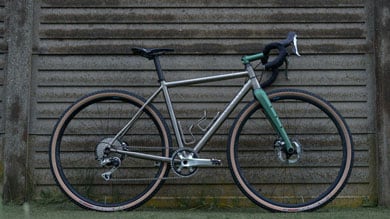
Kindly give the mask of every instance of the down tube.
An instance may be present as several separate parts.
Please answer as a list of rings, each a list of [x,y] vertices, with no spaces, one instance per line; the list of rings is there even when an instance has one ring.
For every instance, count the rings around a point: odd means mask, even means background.
[[[237,93],[233,100],[227,105],[222,113],[217,119],[214,123],[200,140],[194,148],[194,151],[198,153],[198,152],[202,150],[202,149],[208,141],[218,129],[222,124],[235,108],[237,106],[252,87],[252,81],[248,80],[244,85],[241,90]]]

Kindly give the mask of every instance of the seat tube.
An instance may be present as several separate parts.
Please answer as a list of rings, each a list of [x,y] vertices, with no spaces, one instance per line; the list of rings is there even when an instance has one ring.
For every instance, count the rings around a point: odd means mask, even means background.
[[[184,148],[184,146],[183,141],[181,137],[179,128],[175,113],[173,107],[171,99],[169,93],[168,88],[165,81],[161,81],[161,85],[163,89],[163,93],[164,95],[165,101],[168,111],[170,118],[177,142],[179,148]]]

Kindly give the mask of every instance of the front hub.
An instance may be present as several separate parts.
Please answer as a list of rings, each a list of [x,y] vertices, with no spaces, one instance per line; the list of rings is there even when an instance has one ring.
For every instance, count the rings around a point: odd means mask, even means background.
[[[274,145],[275,151],[279,160],[284,163],[291,164],[293,164],[299,161],[301,157],[302,153],[302,148],[299,142],[295,140],[291,141],[292,145],[292,147],[288,152],[286,149],[285,144],[283,141],[279,140],[277,140]]]

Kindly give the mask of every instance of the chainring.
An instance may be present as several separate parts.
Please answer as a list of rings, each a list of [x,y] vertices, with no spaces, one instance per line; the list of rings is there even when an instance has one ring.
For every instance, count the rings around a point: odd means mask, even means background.
[[[179,176],[184,177],[188,177],[193,175],[197,172],[198,168],[194,167],[188,166],[188,160],[194,158],[198,158],[198,156],[196,152],[191,149],[187,148],[182,148],[184,149],[179,149],[173,153],[171,163],[172,170]]]

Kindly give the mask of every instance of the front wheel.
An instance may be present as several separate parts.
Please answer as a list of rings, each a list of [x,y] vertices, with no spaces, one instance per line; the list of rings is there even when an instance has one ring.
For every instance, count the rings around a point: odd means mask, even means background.
[[[54,129],[49,150],[50,165],[54,178],[61,189],[72,201],[85,208],[100,211],[110,211],[127,210],[135,208],[146,202],[158,191],[169,171],[169,165],[165,162],[159,162],[131,157],[109,149],[142,153],[164,157],[169,157],[171,141],[167,125],[161,115],[153,106],[149,105],[142,109],[141,106],[145,103],[144,99],[128,92],[112,90],[96,92],[81,98],[66,110],[57,123]],[[131,127],[122,137],[114,140],[115,135],[127,124],[140,109],[142,110]]]
[[[273,91],[268,95],[295,149],[295,153],[291,156],[286,153],[283,147],[283,141],[276,133],[267,119],[258,101],[253,101],[247,105],[236,119],[232,127],[228,144],[228,158],[231,172],[236,183],[243,193],[256,204],[272,211],[288,212],[309,211],[323,206],[335,198],[341,191],[345,185],[352,169],[353,157],[353,144],[350,132],[342,116],[327,102],[321,98],[311,93],[293,89]]]

